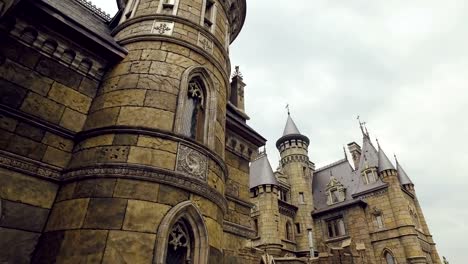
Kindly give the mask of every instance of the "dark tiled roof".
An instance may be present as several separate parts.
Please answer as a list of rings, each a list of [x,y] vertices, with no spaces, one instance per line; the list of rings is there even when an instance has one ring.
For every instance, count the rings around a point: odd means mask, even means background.
[[[115,46],[119,46],[111,35],[111,31],[106,20],[81,2],[76,0],[38,0],[50,6],[82,27],[95,35],[95,37],[100,38],[111,44]]]
[[[397,162],[397,172],[400,182],[401,185],[412,184],[414,184],[413,183],[398,161]]]
[[[379,158],[378,165],[378,171],[379,173],[384,171],[387,170],[395,170],[395,168],[383,150],[379,145],[378,160]]]
[[[261,153],[258,158],[251,163],[250,168],[249,179],[249,183],[250,189],[261,185],[269,184],[274,185],[278,185],[278,181],[274,175],[272,168],[268,160],[266,153]]]

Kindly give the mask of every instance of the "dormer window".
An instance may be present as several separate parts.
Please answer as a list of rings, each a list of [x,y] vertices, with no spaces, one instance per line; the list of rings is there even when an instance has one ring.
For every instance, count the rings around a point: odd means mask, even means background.
[[[203,20],[203,24],[207,29],[211,30],[213,27],[215,19],[215,11],[216,7],[215,2],[214,0],[204,0],[206,1],[205,6],[205,11]]]
[[[330,205],[344,201],[346,196],[345,193],[346,189],[344,187],[335,177],[331,176],[330,181],[327,185],[327,187],[326,192],[328,197],[327,200],[327,204]]]
[[[364,184],[368,184],[373,183],[377,181],[377,178],[376,174],[375,169],[368,169],[364,171],[363,170],[362,176]]]

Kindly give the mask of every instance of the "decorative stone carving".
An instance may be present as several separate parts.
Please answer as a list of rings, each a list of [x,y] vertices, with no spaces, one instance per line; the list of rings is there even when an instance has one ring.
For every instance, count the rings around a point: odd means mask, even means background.
[[[333,176],[330,176],[330,181],[327,185],[326,189],[326,193],[328,197],[327,202],[328,205],[330,205],[344,201],[346,197],[345,194],[345,190],[346,190],[342,184]]]
[[[199,152],[189,147],[182,144],[179,144],[178,152],[177,157],[177,161],[176,170],[184,173],[194,178],[201,180],[206,181],[208,168],[208,164],[207,157]]]
[[[30,160],[4,151],[0,151],[0,167],[2,167],[41,177],[42,178],[46,178],[51,179],[58,180],[60,176],[60,169],[44,163]]]
[[[201,33],[199,32],[198,38],[198,42],[197,45],[204,49],[206,51],[210,53],[210,54],[213,53],[213,42],[207,37]]]
[[[167,22],[155,21],[151,31],[151,33],[160,35],[164,35],[171,36],[173,32],[174,26],[174,22]]]

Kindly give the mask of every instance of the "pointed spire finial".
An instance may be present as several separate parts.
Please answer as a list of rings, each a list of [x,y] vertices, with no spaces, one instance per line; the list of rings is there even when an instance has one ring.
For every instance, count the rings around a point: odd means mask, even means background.
[[[367,123],[366,122],[362,122],[359,115],[358,114],[357,119],[359,122],[360,128],[362,133],[364,137],[369,137],[369,133],[366,126]]]
[[[343,144],[343,148],[345,159],[348,160],[348,158],[345,146]]]
[[[379,150],[381,148],[379,142],[378,138],[376,136],[376,143],[377,143]]]
[[[290,114],[290,108],[288,103],[285,108],[287,109],[287,112],[289,116]]]

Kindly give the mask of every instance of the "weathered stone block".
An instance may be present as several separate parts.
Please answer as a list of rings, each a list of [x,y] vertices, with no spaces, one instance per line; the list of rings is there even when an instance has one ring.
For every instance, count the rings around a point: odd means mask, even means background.
[[[218,264],[223,263],[223,256],[222,252],[218,249],[214,247],[210,246],[209,255],[209,257],[208,264]]]
[[[66,139],[62,137],[49,132],[46,132],[44,138],[43,136],[42,143],[43,143],[56,148],[67,152],[71,152],[73,148],[74,143],[72,140]]]
[[[5,200],[1,200],[1,208],[2,216],[0,219],[0,226],[10,228],[15,228],[30,231],[37,232],[41,232],[47,220],[49,211],[50,210],[21,203],[19,203]]]
[[[84,77],[81,82],[78,91],[79,91],[84,94],[91,98],[95,98],[93,97],[95,96],[100,83],[89,78]]]
[[[121,76],[118,82],[116,88],[115,86],[114,90],[119,89],[132,89],[137,88],[137,86],[139,79],[139,74],[126,74],[128,75]]]
[[[58,188],[56,184],[45,181],[5,169],[0,168],[0,197],[13,201],[16,201],[28,204],[45,208],[51,208]]]
[[[145,49],[141,52],[140,50],[141,58],[142,60],[153,61],[165,61],[167,54],[167,52],[166,51],[150,49]]]
[[[180,82],[178,79],[150,74],[141,74],[139,79],[138,82],[137,88],[160,91],[166,92],[172,94],[177,95],[178,93]]]
[[[84,125],[86,120],[86,115],[73,110],[68,108],[66,108],[61,119],[60,124],[61,126],[74,132],[78,132],[82,131]]]
[[[89,199],[74,199],[72,200],[68,200],[56,203],[53,208],[47,225],[46,230],[49,231],[68,229],[74,229],[82,227],[85,217],[89,203]]]
[[[121,229],[123,221],[127,204],[127,199],[109,198],[92,198],[90,201],[88,211],[83,226],[86,228],[113,229]]]
[[[47,146],[45,145],[24,137],[18,135],[14,135],[10,140],[10,144],[8,146],[8,150],[14,153],[34,159],[39,160],[41,160],[46,150]]]
[[[98,109],[108,108],[118,106],[142,106],[145,99],[146,90],[140,89],[133,89],[129,90],[118,90],[102,94],[96,98],[90,111],[94,111]]]
[[[195,62],[186,56],[182,56],[178,54],[174,53],[168,53],[166,60],[166,62],[172,64],[177,65],[182,67],[187,68],[195,64]]]
[[[102,258],[105,248],[108,231],[100,230],[71,230],[65,232],[65,236],[61,248],[61,250],[57,258],[57,263],[101,263]]]
[[[136,147],[130,147],[130,152],[128,156],[128,162],[131,163],[148,165],[166,169],[174,170],[175,166],[176,156],[175,154],[164,151],[156,150],[148,148]]]
[[[29,69],[11,61],[7,60],[3,65],[0,65],[0,75],[7,80],[18,85],[35,92],[43,96],[46,96],[53,82],[51,79],[44,77]]]
[[[137,145],[138,139],[138,135],[126,134],[116,134],[114,137],[113,143],[111,144],[116,145],[133,146]]]
[[[159,203],[167,204],[173,206],[183,201],[185,201],[189,199],[189,193],[180,189],[165,185],[160,185],[158,200]]]
[[[177,143],[174,141],[159,138],[148,136],[139,136],[137,146],[142,147],[153,148],[151,149],[166,151],[172,153],[177,153]]]
[[[156,233],[159,225],[164,216],[171,207],[167,205],[159,204],[145,201],[129,200],[124,221],[123,230],[137,231],[142,232]]]
[[[20,87],[9,82],[5,81],[2,79],[0,79],[0,104],[8,106],[14,108],[18,108],[22,103],[26,95],[27,91],[24,89]]]
[[[69,162],[71,158],[71,154],[68,152],[63,151],[50,146],[48,146],[46,151],[42,159],[42,161],[62,168],[66,167]]]
[[[0,114],[0,129],[3,129],[7,131],[12,132],[16,129],[18,122],[16,119],[9,117],[3,114]]]
[[[94,137],[88,138],[83,141],[79,143],[78,148],[79,150],[96,147],[99,146],[109,146],[113,145],[114,135],[115,134],[106,134],[102,135],[99,135]]]
[[[56,263],[56,258],[60,251],[61,246],[65,236],[65,231],[55,231],[53,232],[49,232],[43,233],[39,240],[35,253],[32,259],[31,263],[38,264],[43,264]]]
[[[145,127],[154,128],[160,129],[168,131],[172,131],[174,117],[174,113],[153,108],[143,107],[122,107],[117,121],[117,125],[124,125]]]
[[[195,203],[202,213],[205,216],[209,217],[214,220],[218,221],[217,216],[218,218],[218,211],[220,210],[217,206],[217,205],[210,201],[205,198],[201,197],[197,195],[192,195],[191,200]]]
[[[79,87],[82,77],[81,75],[70,69],[50,59],[46,58],[42,58],[36,66],[36,70],[40,73],[71,88],[76,89]]]
[[[175,78],[179,78],[182,74],[184,68],[181,67],[176,65],[163,62],[153,61],[151,64],[151,68],[149,69],[149,73],[152,74],[160,75]]]
[[[40,234],[23,231],[4,228],[0,228],[0,248],[3,250],[0,250],[0,263],[28,264],[30,263],[30,259],[34,249],[39,239]]]
[[[79,112],[86,114],[91,104],[91,98],[73,89],[56,82],[52,86],[52,87],[48,94],[48,98],[49,98]]]
[[[16,128],[15,133],[17,134],[36,141],[41,141],[45,133],[45,131],[34,126],[32,126],[26,123],[21,122]]]
[[[64,110],[64,106],[44,97],[41,96],[35,93],[30,92],[24,101],[21,106],[21,110],[25,112],[42,118],[53,123],[57,123],[59,122]]]
[[[148,73],[151,63],[151,61],[135,61],[131,63],[130,72],[132,73]]]
[[[204,217],[205,221],[205,222],[209,236],[209,245],[216,248],[222,248],[223,238],[223,230],[221,226],[217,221],[207,217]]]
[[[153,258],[153,252],[156,236],[157,235],[124,231],[110,231],[102,263],[104,264],[125,263],[151,263]]]
[[[85,125],[84,129],[91,129],[99,127],[111,126],[116,124],[116,123],[120,108],[119,107],[116,107],[112,108],[108,108],[97,111],[90,114],[87,119]]]
[[[61,186],[59,191],[57,195],[56,202],[59,202],[65,200],[72,199],[73,197],[76,185],[76,182],[72,182],[74,183],[67,183]]]
[[[75,188],[73,197],[75,198],[108,197],[112,197],[116,180],[114,179],[90,179],[77,182]]]
[[[144,102],[144,106],[148,106],[174,112],[176,111],[177,96],[172,94],[158,91],[153,91],[151,90],[147,92],[146,97]]]
[[[134,199],[151,201],[156,202],[158,201],[159,188],[159,184],[150,182],[136,180],[118,179],[117,182],[114,193],[114,197],[127,198]]]

